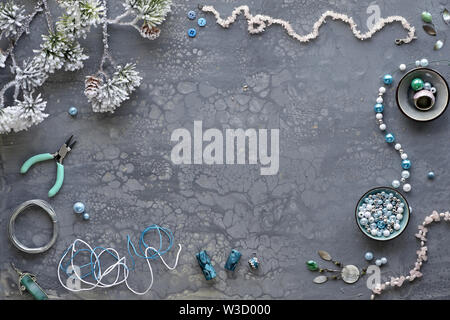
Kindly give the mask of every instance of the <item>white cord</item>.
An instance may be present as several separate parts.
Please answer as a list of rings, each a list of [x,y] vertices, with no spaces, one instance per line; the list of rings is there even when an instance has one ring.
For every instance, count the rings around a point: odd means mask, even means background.
[[[258,14],[254,16],[250,13],[249,6],[243,5],[234,9],[229,17],[222,19],[218,11],[212,6],[202,6],[201,11],[208,13],[212,13],[215,17],[217,23],[224,28],[227,28],[236,21],[237,17],[242,12],[247,20],[248,26],[248,32],[251,34],[256,34],[264,32],[266,27],[275,24],[280,25],[287,31],[288,35],[302,43],[306,43],[318,37],[319,33],[319,28],[325,23],[327,18],[330,17],[334,20],[340,20],[350,25],[350,27],[355,37],[361,40],[365,40],[371,38],[373,34],[380,30],[386,25],[395,22],[400,22],[404,29],[408,31],[408,36],[403,39],[396,39],[396,44],[408,43],[415,39],[415,29],[403,16],[390,16],[386,18],[381,18],[370,30],[365,33],[361,33],[357,28],[357,26],[352,17],[332,11],[327,11],[323,13],[319,19],[315,22],[311,33],[304,35],[300,35],[296,33],[288,21],[280,19],[276,19],[266,15],[262,15]]]
[[[154,280],[152,268],[150,263],[150,259],[146,259],[149,268],[151,281],[147,289],[140,293],[129,286],[128,279],[130,271],[126,263],[126,257],[120,257],[119,253],[113,248],[104,248],[97,254],[88,243],[80,239],[76,239],[68,248],[63,255],[58,265],[58,269],[57,273],[60,284],[66,289],[73,292],[76,292],[92,290],[98,287],[101,288],[108,288],[119,285],[125,282],[128,289],[132,292],[138,295],[145,295],[152,287]],[[81,271],[78,274],[79,267],[74,265],[74,255],[77,251],[76,247],[77,243],[86,246],[92,257],[92,263],[95,267],[95,274],[91,275],[96,279],[96,282],[87,281],[83,277]],[[71,263],[72,273],[71,277],[76,281],[88,285],[87,287],[69,287],[61,278],[62,263],[64,259],[69,253],[69,250],[71,253],[70,257]],[[151,250],[157,253],[165,266],[170,270],[174,270],[178,263],[180,253],[182,248],[181,244],[179,244],[179,249],[177,253],[175,262],[173,267],[169,266],[158,251],[152,247],[147,247],[145,251],[145,257],[149,258],[148,251]],[[105,253],[114,254],[117,261],[109,266],[102,272],[100,260],[101,256]],[[115,269],[117,272],[114,281],[110,283],[102,282],[103,278],[114,272]],[[121,273],[123,273],[123,277],[121,278]],[[83,248],[78,248],[79,250]],[[121,270],[123,267],[123,272]]]

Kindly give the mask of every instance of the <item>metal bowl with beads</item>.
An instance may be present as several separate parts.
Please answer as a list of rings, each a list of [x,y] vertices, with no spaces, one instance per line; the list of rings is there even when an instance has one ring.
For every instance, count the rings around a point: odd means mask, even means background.
[[[400,80],[396,90],[396,102],[401,112],[411,119],[421,122],[425,122],[433,120],[439,117],[446,111],[449,101],[449,87],[444,77],[435,70],[424,67],[419,67],[407,72]],[[435,90],[434,94],[435,98],[431,107],[427,108],[418,108],[414,100],[415,93],[411,86],[412,80],[419,79],[426,83],[432,83]]]
[[[355,209],[355,214],[356,224],[363,234],[372,239],[379,241],[386,241],[391,240],[399,236],[406,228],[409,222],[410,212],[410,207],[404,196],[396,189],[388,187],[377,187],[366,192],[359,200]]]

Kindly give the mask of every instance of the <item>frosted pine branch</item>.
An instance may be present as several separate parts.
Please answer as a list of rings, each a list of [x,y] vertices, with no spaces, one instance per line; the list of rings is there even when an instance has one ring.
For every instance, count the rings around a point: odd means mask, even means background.
[[[11,36],[15,36],[19,31],[23,25],[24,20],[26,19],[24,7],[15,4],[11,1],[5,3],[0,3],[0,26],[1,34],[0,39],[4,37],[7,38]]]

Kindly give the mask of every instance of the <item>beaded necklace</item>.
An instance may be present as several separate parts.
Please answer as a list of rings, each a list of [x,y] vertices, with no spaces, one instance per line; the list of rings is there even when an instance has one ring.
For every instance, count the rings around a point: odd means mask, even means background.
[[[306,43],[318,37],[319,35],[319,28],[326,23],[326,18],[331,18],[334,20],[340,20],[349,25],[354,36],[360,40],[365,40],[371,38],[376,32],[381,30],[386,25],[396,22],[400,22],[404,29],[408,31],[407,37],[402,39],[396,39],[395,42],[398,46],[404,43],[409,43],[415,39],[415,29],[403,16],[390,16],[386,18],[380,18],[378,22],[370,30],[365,33],[361,33],[352,17],[332,11],[327,11],[322,14],[319,19],[315,22],[311,33],[304,35],[297,34],[288,21],[281,19],[276,19],[266,15],[252,15],[248,6],[242,5],[234,9],[229,17],[222,19],[219,12],[212,6],[199,6],[200,10],[206,13],[213,13],[217,23],[224,28],[227,28],[236,21],[238,15],[243,14],[247,21],[248,25],[248,32],[251,34],[256,34],[264,32],[266,27],[274,24],[278,24],[285,29],[289,36],[302,43]]]

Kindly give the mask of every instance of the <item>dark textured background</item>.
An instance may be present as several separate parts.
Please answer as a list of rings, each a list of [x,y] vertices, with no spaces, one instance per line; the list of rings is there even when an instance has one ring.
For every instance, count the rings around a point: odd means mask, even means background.
[[[404,147],[413,163],[411,193],[406,196],[413,210],[410,225],[401,237],[387,243],[378,243],[363,236],[354,222],[354,207],[361,194],[374,186],[389,185],[401,172],[399,155],[386,145],[374,121],[373,106],[383,74],[395,71],[400,63],[410,63],[423,57],[433,60],[448,58],[449,44],[439,51],[432,51],[435,39],[422,32],[420,14],[425,8],[433,14],[440,38],[446,39],[450,31],[438,15],[444,6],[450,7],[449,1],[375,1],[380,7],[382,16],[401,14],[416,27],[418,39],[411,44],[396,47],[393,40],[406,34],[399,24],[388,26],[368,41],[361,42],[353,37],[346,24],[330,21],[321,29],[319,38],[305,45],[291,39],[278,27],[271,27],[262,35],[250,36],[242,18],[227,31],[216,24],[211,15],[197,14],[205,17],[208,23],[193,40],[186,36],[187,29],[197,25],[186,18],[187,11],[196,8],[197,2],[175,0],[172,12],[162,27],[161,37],[155,41],[144,40],[133,28],[110,27],[112,53],[119,63],[136,61],[144,82],[133,97],[112,115],[94,114],[83,94],[85,76],[96,71],[102,50],[100,28],[94,29],[82,43],[90,57],[82,70],[74,73],[60,72],[50,77],[41,92],[48,101],[49,119],[26,132],[0,136],[0,298],[18,298],[15,273],[9,268],[9,262],[37,274],[41,285],[53,296],[64,298],[138,298],[123,286],[74,295],[59,286],[56,275],[57,264],[64,249],[78,236],[94,245],[112,246],[125,255],[127,233],[136,239],[143,228],[154,223],[169,227],[183,247],[178,268],[172,272],[166,270],[159,261],[153,263],[155,282],[146,299],[212,298],[343,299],[369,299],[370,293],[362,280],[351,286],[339,281],[318,286],[311,282],[315,275],[306,269],[304,261],[317,258],[317,249],[326,250],[342,262],[365,266],[363,254],[369,249],[378,257],[386,256],[390,262],[383,268],[383,277],[404,274],[413,266],[419,244],[414,235],[416,227],[431,210],[446,211],[450,206],[448,198],[449,112],[432,123],[419,124],[405,118],[395,107],[393,87],[385,94],[387,123]],[[203,120],[204,128],[280,128],[280,170],[277,176],[259,176],[259,166],[174,166],[170,160],[170,134],[176,127],[192,128],[194,120]],[[47,199],[47,193],[55,178],[55,164],[50,162],[36,166],[25,176],[18,174],[22,162],[33,154],[53,151],[73,132],[79,142],[65,161],[66,177],[62,191],[50,202],[57,212],[60,225],[60,235],[55,246],[44,254],[32,256],[18,252],[8,240],[6,230],[10,214],[19,203],[34,198]],[[300,33],[307,33],[322,12],[329,9],[349,14],[365,31],[369,1],[217,1],[203,2],[215,5],[225,17],[235,5],[248,4],[254,14],[259,13],[287,19]],[[450,270],[449,225],[432,226],[429,236],[429,261],[423,267],[424,277],[399,289],[389,290],[382,298],[409,299],[450,299]],[[18,221],[22,237],[30,243],[41,244],[47,240],[50,226],[42,214]],[[21,41],[17,53],[19,59],[26,57],[39,45],[45,24],[41,15],[33,24],[33,33]],[[215,281],[205,282],[194,255],[201,249],[207,249],[219,274]],[[231,247],[243,252],[241,264],[232,276],[224,272],[223,265]],[[255,251],[262,262],[261,275],[251,275],[245,261]],[[74,201],[84,201],[92,219],[86,222],[72,212]],[[148,280],[146,272],[133,273],[132,284],[142,291]],[[66,112],[72,104],[79,108],[79,115],[72,119]],[[119,13],[120,1],[110,1],[112,15]],[[0,75],[2,84],[10,78],[9,70],[3,69]],[[425,177],[430,169],[438,175],[432,183]],[[449,67],[439,66],[438,70],[449,80]],[[176,253],[173,249],[166,257],[171,264]],[[140,260],[138,271],[146,270]]]

